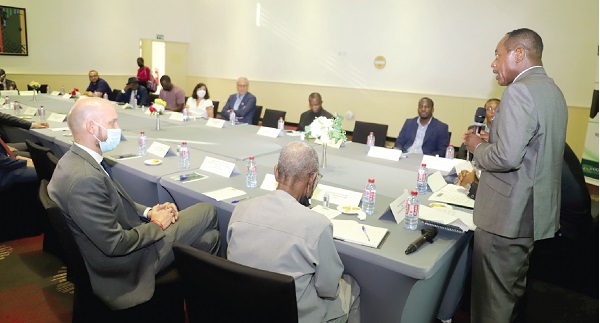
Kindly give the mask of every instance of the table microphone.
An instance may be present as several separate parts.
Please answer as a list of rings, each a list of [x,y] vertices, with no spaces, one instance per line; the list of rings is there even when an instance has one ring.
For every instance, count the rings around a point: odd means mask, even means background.
[[[408,246],[405,252],[406,255],[410,254],[414,252],[427,241],[431,243],[433,243],[433,238],[437,236],[439,230],[435,227],[429,227],[426,229],[422,229],[421,231],[422,235],[416,240]]]

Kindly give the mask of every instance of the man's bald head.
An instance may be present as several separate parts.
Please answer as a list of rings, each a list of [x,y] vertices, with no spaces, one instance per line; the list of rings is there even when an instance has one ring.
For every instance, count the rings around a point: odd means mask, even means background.
[[[101,98],[91,97],[93,98],[87,98],[81,99],[76,102],[68,113],[67,122],[69,128],[73,135],[76,143],[81,143],[81,139],[89,134],[88,128],[89,128],[88,122],[95,122],[100,124],[104,124],[110,121],[109,119],[116,118],[116,112],[112,104],[108,101]]]

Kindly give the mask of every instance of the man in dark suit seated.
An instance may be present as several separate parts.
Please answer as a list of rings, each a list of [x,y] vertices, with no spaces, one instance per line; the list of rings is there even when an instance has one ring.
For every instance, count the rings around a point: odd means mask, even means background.
[[[24,119],[19,118],[6,113],[0,112],[0,125],[2,128],[6,126],[12,127],[16,127],[28,130],[31,129],[35,129],[48,128],[48,122],[41,122],[33,123]],[[30,157],[29,153],[27,153],[27,148],[25,142],[10,142],[5,136],[3,137],[1,136],[5,133],[4,129],[0,129],[0,136],[5,142],[10,150],[17,156]]]
[[[124,89],[122,89],[116,99],[117,102],[128,103],[134,106],[134,99],[137,99],[137,106],[149,106],[148,95],[148,91],[144,86],[140,87],[137,77],[130,77]]]
[[[6,72],[2,69],[0,69],[0,90],[18,90],[15,82],[9,79],[7,79],[6,74]]]
[[[300,117],[300,120],[296,130],[299,131],[304,131],[306,126],[310,125],[316,118],[323,116],[327,118],[331,118],[334,116],[322,107],[322,99],[320,93],[314,92],[310,94],[308,99],[309,103],[309,110],[302,113]]]
[[[237,122],[252,124],[252,120],[256,109],[256,97],[249,92],[248,93],[249,83],[248,79],[244,77],[240,77],[237,81],[237,89],[238,93],[230,95],[224,107],[221,112],[221,117],[226,120],[229,120],[231,111],[235,112]]]
[[[0,192],[10,188],[13,184],[20,183],[35,183],[38,179],[32,160],[29,158],[19,156],[15,156],[0,138]]]
[[[434,107],[434,103],[431,98],[424,97],[419,100],[418,107],[418,117],[407,119],[404,124],[399,134],[395,144],[395,148],[408,152],[422,153],[428,155],[434,155],[445,156],[445,151],[448,146],[450,138],[449,139],[448,125],[438,120],[433,117]]]
[[[94,293],[112,309],[126,309],[147,301],[154,295],[155,275],[173,262],[172,243],[179,242],[216,255],[220,254],[220,240],[216,210],[212,204],[199,203],[179,212],[173,203],[158,204],[151,208],[134,202],[112,175],[112,171],[101,155],[117,147],[121,137],[117,113],[109,101],[97,98],[76,101],[68,115],[68,126],[73,135],[74,143],[66,154],[60,159],[48,188],[49,194],[62,211],[85,261]]]

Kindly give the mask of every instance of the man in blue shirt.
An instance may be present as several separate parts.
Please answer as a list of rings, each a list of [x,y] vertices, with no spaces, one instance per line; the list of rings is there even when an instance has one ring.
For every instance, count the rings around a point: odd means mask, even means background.
[[[226,120],[229,120],[231,111],[234,111],[238,122],[251,124],[256,108],[256,97],[249,92],[248,93],[249,83],[248,79],[244,77],[240,77],[237,81],[237,89],[238,93],[230,95],[221,113],[221,117]]]
[[[448,129],[448,125],[434,118],[433,119],[434,103],[429,97],[424,97],[419,100],[418,107],[418,117],[407,119],[400,132],[395,144],[395,148],[408,152],[420,153],[430,155],[435,155],[444,156],[450,139]]]
[[[91,70],[88,75],[89,77],[90,83],[86,90],[85,95],[91,97],[95,96],[102,97],[105,93],[109,95],[112,91],[109,85],[104,79],[100,78],[98,72],[95,70]]]

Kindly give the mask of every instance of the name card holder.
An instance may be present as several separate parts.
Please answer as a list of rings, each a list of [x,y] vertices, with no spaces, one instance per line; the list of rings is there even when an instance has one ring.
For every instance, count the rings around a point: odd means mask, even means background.
[[[204,160],[200,168],[202,170],[222,176],[228,178],[235,174],[241,174],[235,163],[225,161],[214,158],[207,156]]]
[[[22,113],[22,115],[27,116],[35,116],[37,114],[38,110],[37,108],[33,107],[26,107]]]
[[[263,136],[269,137],[272,138],[276,138],[283,135],[282,131],[280,129],[268,127],[261,126],[258,131],[257,134]]]
[[[154,141],[147,150],[147,153],[150,153],[159,157],[164,158],[171,150],[170,146],[156,141]],[[173,156],[175,153],[171,152]]]
[[[52,122],[64,122],[66,119],[67,115],[65,114],[56,113],[52,113],[47,119],[47,121]]]
[[[371,157],[384,159],[393,161],[397,161],[401,158],[402,154],[402,150],[383,148],[385,147],[381,147],[371,146],[367,155],[367,156]]]
[[[213,118],[209,118],[206,123],[206,126],[210,127],[219,128],[224,128],[225,126],[226,120],[222,119]]]

